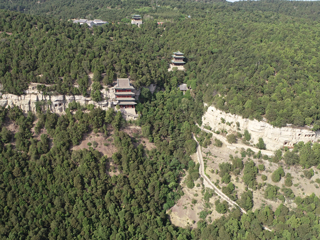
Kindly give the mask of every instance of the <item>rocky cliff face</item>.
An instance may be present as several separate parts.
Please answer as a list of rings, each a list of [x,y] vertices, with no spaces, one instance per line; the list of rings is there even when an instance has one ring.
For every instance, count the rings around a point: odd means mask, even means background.
[[[77,102],[84,106],[92,103],[95,107],[99,107],[104,110],[106,110],[116,105],[115,92],[113,88],[100,90],[104,100],[100,102],[95,102],[89,97],[84,97],[80,95],[71,96],[63,95],[45,95],[38,91],[35,86],[30,86],[28,90],[26,90],[24,95],[19,96],[11,94],[1,94],[0,105],[2,107],[11,107],[16,106],[23,110],[22,111],[26,113],[30,111],[36,112],[37,106],[42,108],[43,111],[49,110],[55,113],[60,114],[64,113],[69,103],[73,102]],[[134,109],[130,109],[128,113],[125,109],[121,109],[126,118],[131,119],[136,119],[138,115],[135,113]],[[140,92],[138,89],[135,93],[138,99]]]
[[[43,95],[42,93],[38,93],[29,91],[24,95],[19,96],[11,94],[3,94],[0,100],[0,107],[6,107],[10,106],[11,107],[16,106],[20,108],[25,112],[31,111],[36,112],[37,105],[42,107],[43,110],[51,110],[52,112],[60,114],[63,113],[68,106],[68,104],[74,101],[78,102],[82,105],[92,104],[97,107],[99,107],[105,110],[112,106],[112,101],[105,100],[100,102],[95,102],[89,97],[78,96],[56,95]],[[104,98],[108,95],[111,95],[103,92]]]
[[[317,142],[320,138],[320,131],[314,132],[307,128],[296,128],[288,127],[278,128],[271,125],[264,121],[252,120],[242,118],[241,116],[235,115],[221,111],[210,105],[202,118],[203,124],[205,126],[210,126],[214,131],[225,129],[229,133],[232,131],[244,133],[246,128],[251,135],[250,141],[253,145],[257,143],[259,138],[263,138],[264,141],[268,150],[276,150],[284,146],[291,147],[296,143],[301,141],[306,142]],[[238,130],[237,121],[239,124],[239,128]]]

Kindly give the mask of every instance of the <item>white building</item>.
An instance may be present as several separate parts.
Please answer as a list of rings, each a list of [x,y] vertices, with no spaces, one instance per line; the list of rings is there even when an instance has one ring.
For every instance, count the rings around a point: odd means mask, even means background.
[[[108,23],[107,21],[103,21],[99,19],[92,20],[82,19],[77,19],[73,20],[73,23],[79,24],[78,23],[81,25],[86,24],[90,27],[96,26],[100,26],[105,24],[109,24]]]

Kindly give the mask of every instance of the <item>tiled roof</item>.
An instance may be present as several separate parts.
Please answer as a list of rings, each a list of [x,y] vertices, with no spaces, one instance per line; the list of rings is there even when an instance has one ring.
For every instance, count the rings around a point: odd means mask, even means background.
[[[96,24],[105,24],[108,22],[104,21],[103,21],[99,19],[96,19],[92,21]]]
[[[174,54],[181,55],[183,55],[183,53],[179,51],[178,52],[174,52]]]
[[[171,56],[174,58],[179,58],[183,59],[184,57],[185,56],[173,55]]]
[[[179,87],[181,91],[187,91],[188,90],[187,85],[188,84],[181,84]]]
[[[119,97],[121,98],[118,97],[116,98],[117,100],[122,102],[122,101],[126,102],[124,101],[135,101],[135,99],[133,98],[123,98]]]
[[[73,23],[86,23],[87,21],[87,19],[76,19],[78,20],[74,20]]]
[[[117,105],[136,105],[136,102],[121,102]]]
[[[114,87],[119,88],[123,88],[121,89],[130,88],[134,88],[130,85],[129,78],[118,78],[117,81],[117,85]]]
[[[184,64],[186,62],[182,61],[171,60],[172,63],[177,63]]]
[[[119,96],[124,95],[135,95],[135,93],[133,92],[115,92],[115,95],[121,95]]]

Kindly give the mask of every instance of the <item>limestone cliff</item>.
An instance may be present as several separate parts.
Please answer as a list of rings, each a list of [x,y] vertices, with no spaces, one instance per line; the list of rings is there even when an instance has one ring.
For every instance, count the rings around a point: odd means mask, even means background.
[[[53,94],[45,95],[40,92],[36,89],[35,84],[33,84],[26,90],[24,95],[19,96],[11,94],[1,94],[0,105],[2,107],[11,107],[16,106],[23,110],[22,111],[26,113],[30,111],[36,112],[37,105],[42,108],[43,111],[49,110],[55,113],[60,114],[64,113],[66,108],[68,107],[68,104],[74,101],[79,103],[84,106],[92,103],[95,107],[99,107],[104,110],[106,110],[117,105],[114,92],[114,88],[106,89],[101,90],[102,98],[106,100],[98,102],[93,101],[90,97],[86,97],[79,95],[72,96],[64,95],[55,95]],[[127,119],[136,119],[138,116],[133,109],[121,109]],[[136,98],[139,98],[140,91],[135,91]]]
[[[280,128],[274,127],[265,121],[252,120],[246,119],[240,116],[227,113],[210,106],[202,118],[203,124],[205,126],[209,126],[215,131],[224,129],[229,132],[234,131],[243,133],[247,129],[251,135],[251,140],[249,141],[253,144],[257,144],[259,138],[263,138],[264,141],[268,150],[276,150],[284,146],[291,147],[296,143],[301,141],[306,142],[317,142],[320,138],[320,131],[314,132],[307,128],[298,128],[286,127]],[[237,121],[239,124],[239,128],[238,130]]]

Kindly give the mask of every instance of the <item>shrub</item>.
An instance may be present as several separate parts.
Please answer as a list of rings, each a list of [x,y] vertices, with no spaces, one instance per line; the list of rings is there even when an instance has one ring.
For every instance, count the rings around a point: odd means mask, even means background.
[[[187,152],[187,155],[190,155],[196,152],[197,144],[192,138],[191,140],[187,140],[185,143],[185,147]]]
[[[220,201],[221,200],[217,200],[215,203],[216,209],[217,212],[223,214],[227,212],[228,208],[228,203],[225,201],[224,200],[221,204]]]
[[[222,177],[221,181],[224,183],[228,184],[230,181],[231,177],[228,173],[224,173],[226,174]]]
[[[274,186],[269,184],[266,189],[265,192],[264,198],[265,197],[267,199],[276,200],[279,188],[280,187]]]
[[[222,141],[218,140],[220,139],[215,138],[214,142],[214,146],[218,147],[222,147],[223,144]]]
[[[299,163],[299,157],[296,153],[289,151],[287,151],[284,155],[284,160],[286,164],[290,165],[294,165],[298,163]]]
[[[250,141],[251,140],[251,136],[249,132],[247,131],[249,130],[245,130],[244,133],[244,137],[246,141]]]
[[[258,170],[253,161],[250,161],[246,163],[245,164],[243,179],[244,183],[251,188],[253,188],[256,184],[256,177]]]
[[[265,169],[265,165],[261,164],[260,165],[259,163],[258,168],[260,171],[264,171]]]
[[[95,149],[98,145],[99,144],[95,141],[93,141],[92,145]]]
[[[313,178],[311,177],[314,176],[314,172],[313,169],[309,169],[311,170],[305,170],[304,172],[304,176],[309,179]]]
[[[289,172],[286,176],[285,182],[285,186],[290,187],[291,187],[293,183],[292,182],[292,177],[290,173]]]
[[[273,173],[271,178],[273,182],[279,182],[279,181],[282,179],[280,178],[285,176],[284,169],[283,171],[282,167],[280,167],[275,171],[273,172],[275,173]]]
[[[227,139],[228,143],[233,144],[231,143],[236,143],[237,141],[236,136],[233,134],[229,134],[228,136],[227,134]]]
[[[284,194],[284,196],[290,199],[294,199],[295,197],[294,193],[293,192],[290,188],[282,188],[281,190]]]
[[[209,214],[211,213],[205,210],[204,210],[200,212],[200,218],[205,219],[206,218],[208,214]]]
[[[268,180],[267,179],[267,176],[265,175],[261,175],[261,179],[264,181]]]
[[[259,138],[259,140],[256,146],[258,147],[256,148],[262,149],[266,149],[265,143],[264,142],[262,138]]]
[[[204,195],[204,199],[207,203],[213,195],[213,190],[208,188],[206,188],[206,191]]]
[[[240,206],[241,207],[247,211],[253,208],[253,195],[252,191],[248,190],[250,191],[243,192],[241,195],[241,197],[238,202],[238,203]]]

